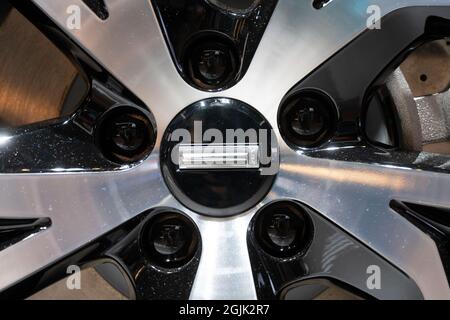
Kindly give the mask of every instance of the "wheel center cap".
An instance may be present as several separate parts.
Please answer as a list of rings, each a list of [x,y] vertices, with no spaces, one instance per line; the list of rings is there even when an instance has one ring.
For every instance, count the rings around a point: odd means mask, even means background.
[[[251,208],[261,201],[270,190],[279,168],[279,154],[277,141],[271,126],[258,111],[243,102],[226,98],[212,98],[197,102],[183,110],[170,124],[164,135],[161,150],[161,168],[166,182],[175,197],[189,209],[202,214],[214,216],[228,216],[241,213]]]

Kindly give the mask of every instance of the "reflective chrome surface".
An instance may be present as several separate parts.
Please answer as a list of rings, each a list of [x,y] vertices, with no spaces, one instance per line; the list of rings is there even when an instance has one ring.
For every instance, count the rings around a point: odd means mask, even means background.
[[[179,157],[178,164],[180,170],[213,169],[257,169],[260,167],[259,151],[259,145],[257,144],[250,145],[240,144],[216,144],[212,145],[190,144],[181,144],[179,147]]]
[[[199,226],[204,244],[201,261],[191,296],[197,299],[256,299],[246,242],[247,225],[257,208],[239,216],[225,219],[209,218],[185,210],[170,194],[164,184],[159,168],[158,151],[161,135],[173,117],[185,107],[196,101],[213,95],[192,88],[182,80],[175,68],[148,0],[107,0],[110,16],[106,21],[99,20],[80,0],[33,0],[52,18],[126,86],[148,105],[155,116],[159,130],[157,148],[148,160],[136,168],[118,173],[0,175],[0,216],[17,217],[33,216],[52,217],[53,224],[51,228],[0,253],[0,289],[7,287],[148,208],[162,205],[175,207],[189,213]],[[281,150],[281,164],[280,173],[272,190],[263,203],[283,197],[295,198],[314,208],[404,271],[415,280],[426,298],[450,298],[450,292],[437,249],[431,239],[389,208],[389,200],[395,198],[450,207],[450,176],[398,168],[308,158],[291,150],[279,139]],[[278,105],[285,93],[296,83],[366,28],[367,9],[370,4],[379,4],[384,14],[404,6],[426,4],[441,5],[448,4],[448,0],[375,1],[363,0],[334,1],[321,10],[313,9],[311,1],[281,0],[277,7],[246,75],[235,87],[214,96],[224,96],[242,100],[259,110],[275,129]],[[78,4],[82,9],[82,29],[68,31],[65,27],[67,6]]]

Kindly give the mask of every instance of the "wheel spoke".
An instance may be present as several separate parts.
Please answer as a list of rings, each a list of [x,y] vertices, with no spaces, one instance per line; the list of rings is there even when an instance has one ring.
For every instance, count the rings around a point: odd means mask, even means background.
[[[250,219],[255,210],[250,213],[236,217],[223,219],[215,218],[198,218],[197,222],[202,236],[203,246],[202,257],[191,294],[190,299],[216,299],[220,300],[233,299],[241,299],[245,300],[256,299],[256,295],[247,247],[247,230]]]
[[[285,156],[277,182],[271,194],[271,198],[293,198],[303,202],[315,209],[410,276],[418,285],[426,298],[448,298],[450,293],[446,277],[436,245],[431,238],[390,208],[390,201],[394,199],[431,204],[444,207],[450,207],[450,203],[446,190],[450,189],[450,175],[406,169],[326,160],[304,157],[292,152],[290,156]]]
[[[0,252],[0,268],[2,275],[0,279],[0,289],[4,289],[20,280],[58,260],[124,222],[152,207],[164,204],[169,195],[162,182],[157,163],[157,158],[152,158],[142,165],[134,169],[118,173],[66,174],[54,174],[0,175],[0,186],[1,218],[50,218],[52,222],[51,227]]]
[[[170,120],[188,103],[200,99],[204,94],[190,87],[179,75],[174,65],[157,20],[149,1],[137,1],[125,2],[118,0],[106,2],[110,16],[104,21],[99,19],[81,0],[43,1],[33,1],[69,35],[98,62],[147,105],[154,112],[161,110],[157,117],[158,127],[165,128]],[[67,8],[74,5],[78,6],[81,11],[81,29],[69,29],[66,24],[67,16]]]

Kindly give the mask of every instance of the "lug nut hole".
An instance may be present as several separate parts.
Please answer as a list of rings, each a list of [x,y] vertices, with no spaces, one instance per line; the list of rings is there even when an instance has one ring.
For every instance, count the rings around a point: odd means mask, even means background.
[[[143,228],[141,236],[141,246],[152,265],[164,268],[177,268],[187,264],[194,256],[197,250],[199,242],[199,237],[197,229],[191,220],[180,213],[168,211],[156,214],[150,218]]]
[[[118,163],[133,163],[144,159],[152,151],[155,141],[156,133],[153,125],[147,112],[138,108],[129,106],[120,106],[107,111],[101,118],[100,123],[96,129],[96,137],[97,143],[105,157],[109,160]]]
[[[238,68],[238,60],[234,42],[221,34],[207,33],[196,36],[185,49],[184,58],[184,70],[190,82],[196,87],[203,90],[213,91],[223,89],[228,87],[232,80],[236,77]]]
[[[337,114],[337,110],[332,99],[322,92],[315,90],[303,90],[290,97],[283,103],[279,113],[279,126],[282,134],[287,143],[294,147],[307,148],[312,148],[320,146],[331,138],[335,132],[338,118]]]
[[[287,201],[279,201],[268,205],[261,210],[257,215],[254,226],[254,235],[261,248],[267,253],[273,256],[281,258],[289,258],[305,252],[310,244],[313,232],[312,228],[312,223],[305,209],[295,202]]]

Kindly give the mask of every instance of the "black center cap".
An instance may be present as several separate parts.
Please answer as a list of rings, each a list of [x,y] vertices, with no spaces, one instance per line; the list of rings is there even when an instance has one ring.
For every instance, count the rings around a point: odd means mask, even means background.
[[[170,124],[164,135],[161,150],[161,167],[166,183],[176,198],[188,208],[196,212],[207,215],[223,217],[241,213],[253,207],[261,201],[269,191],[278,172],[279,157],[276,139],[271,126],[259,112],[243,102],[226,98],[212,98],[197,102],[183,110]]]

